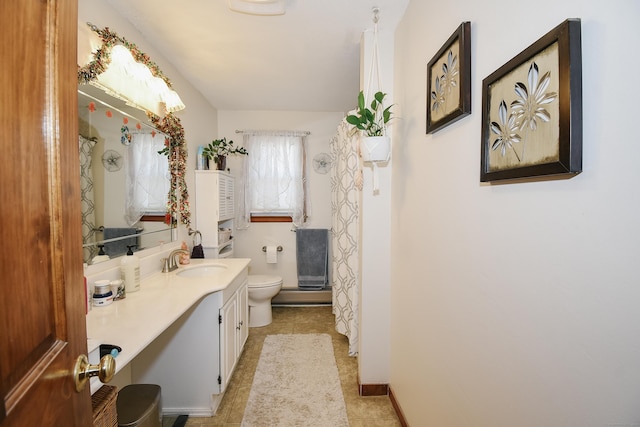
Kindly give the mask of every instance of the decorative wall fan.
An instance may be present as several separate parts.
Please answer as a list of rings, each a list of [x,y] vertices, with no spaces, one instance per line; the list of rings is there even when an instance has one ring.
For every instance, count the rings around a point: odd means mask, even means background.
[[[329,170],[331,166],[332,160],[330,155],[326,153],[320,153],[313,157],[313,167],[316,172],[322,174],[326,174]]]
[[[122,167],[123,159],[121,154],[114,150],[106,150],[102,156],[102,162],[105,169],[110,172],[114,172],[120,170]]]

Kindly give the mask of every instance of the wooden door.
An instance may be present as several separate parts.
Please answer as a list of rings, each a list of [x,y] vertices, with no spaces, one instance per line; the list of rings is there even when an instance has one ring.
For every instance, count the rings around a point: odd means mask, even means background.
[[[0,405],[0,426],[91,426],[92,419],[89,387],[76,393],[72,372],[76,358],[87,351],[81,244],[78,139],[77,134],[77,0],[1,0],[0,5],[0,163],[1,240],[0,245],[0,390],[2,394]]]

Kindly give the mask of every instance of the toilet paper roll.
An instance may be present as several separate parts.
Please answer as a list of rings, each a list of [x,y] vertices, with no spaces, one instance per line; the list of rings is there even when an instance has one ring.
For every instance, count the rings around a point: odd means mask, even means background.
[[[266,246],[266,263],[269,264],[276,264],[277,262],[277,246]]]

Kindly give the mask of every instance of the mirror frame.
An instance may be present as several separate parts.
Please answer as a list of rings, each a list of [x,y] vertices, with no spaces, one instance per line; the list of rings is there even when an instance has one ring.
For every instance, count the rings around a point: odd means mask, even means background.
[[[158,130],[170,136],[170,143],[160,153],[168,156],[171,178],[171,182],[167,202],[167,211],[164,222],[175,229],[178,219],[189,229],[191,220],[188,190],[186,182],[186,168],[187,150],[184,130],[179,118],[169,111],[163,118],[150,111],[146,111],[146,115]],[[101,29],[90,23],[86,24],[99,35],[102,44],[93,54],[93,59],[87,64],[83,66],[78,65],[78,84],[87,84],[94,80],[106,70],[111,60],[111,50],[117,43],[127,47],[136,61],[145,64],[154,76],[163,79],[169,88],[173,88],[170,81],[153,61],[133,43],[118,35],[107,27]]]

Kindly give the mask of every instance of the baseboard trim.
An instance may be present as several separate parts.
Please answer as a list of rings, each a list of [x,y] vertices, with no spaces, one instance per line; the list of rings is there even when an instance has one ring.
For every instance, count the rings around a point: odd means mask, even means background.
[[[388,395],[389,388],[387,384],[362,384],[358,377],[359,396],[381,396]]]
[[[400,406],[395,397],[391,388],[388,384],[362,384],[358,377],[359,396],[379,396],[388,395],[398,418],[400,422],[402,427],[410,427],[406,420]]]
[[[400,422],[402,427],[409,427],[409,425],[406,420],[398,402],[396,399],[391,387],[389,387],[389,397],[391,401],[393,407]]]

